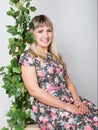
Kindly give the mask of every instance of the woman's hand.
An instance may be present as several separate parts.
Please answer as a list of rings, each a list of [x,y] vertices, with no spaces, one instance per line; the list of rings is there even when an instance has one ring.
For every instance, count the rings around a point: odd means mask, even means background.
[[[86,114],[90,112],[90,111],[86,105],[81,101],[76,101],[75,100],[74,105],[76,105],[78,109],[80,114]]]
[[[66,103],[65,107],[65,111],[66,110],[73,113],[74,114],[81,114],[78,107],[74,104],[68,103]]]

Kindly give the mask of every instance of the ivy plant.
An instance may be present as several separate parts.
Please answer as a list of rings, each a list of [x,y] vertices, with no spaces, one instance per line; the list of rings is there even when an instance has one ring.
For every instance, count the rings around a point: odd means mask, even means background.
[[[8,124],[8,128],[2,128],[2,130],[24,130],[25,126],[30,123],[35,123],[35,122],[31,117],[31,111],[32,107],[30,99],[30,96],[26,89],[22,80],[21,74],[20,67],[18,63],[19,62],[19,58],[21,54],[24,50],[26,46],[26,42],[27,43],[33,44],[35,40],[32,34],[29,30],[29,27],[33,26],[30,22],[31,19],[30,14],[30,13],[35,11],[36,9],[36,7],[35,6],[31,6],[31,0],[9,0],[10,8],[6,13],[7,13],[7,15],[13,18],[15,22],[14,25],[7,25],[7,32],[11,34],[11,36],[8,40],[8,43],[9,55],[11,55],[11,59],[9,65],[0,67],[0,73],[2,76],[3,83],[2,88],[4,88],[9,98],[13,99],[12,101],[11,99],[12,105],[11,105],[9,110],[7,113],[8,118],[7,122]]]

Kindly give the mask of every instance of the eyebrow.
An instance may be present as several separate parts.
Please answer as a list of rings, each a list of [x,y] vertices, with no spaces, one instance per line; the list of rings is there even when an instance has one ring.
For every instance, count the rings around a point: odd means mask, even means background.
[[[38,29],[43,29],[45,27],[37,27],[39,28],[35,28]],[[47,27],[47,29],[53,29],[51,27]]]

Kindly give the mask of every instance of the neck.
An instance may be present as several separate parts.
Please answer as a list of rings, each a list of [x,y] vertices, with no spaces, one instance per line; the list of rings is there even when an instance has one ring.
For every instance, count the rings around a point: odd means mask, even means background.
[[[46,55],[48,52],[48,48],[40,47],[41,46],[36,46],[36,51],[40,52],[42,55]]]

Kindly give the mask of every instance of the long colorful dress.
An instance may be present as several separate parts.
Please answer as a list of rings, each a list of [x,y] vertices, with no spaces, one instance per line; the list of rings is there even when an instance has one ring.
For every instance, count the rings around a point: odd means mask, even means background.
[[[41,130],[98,130],[98,110],[94,104],[86,99],[85,99],[81,97],[81,99],[89,108],[91,112],[89,114],[81,115],[77,115],[67,111],[58,109],[54,107],[49,106],[38,101],[39,100],[34,99],[33,102],[32,108],[37,121]],[[35,66],[38,80],[39,87],[40,87],[54,96],[58,97],[61,100],[65,102],[73,102],[73,98],[71,92],[67,89],[66,85],[65,78],[67,72],[66,71],[62,65],[55,62],[51,54],[47,54],[47,58],[43,60],[43,62],[42,63],[41,58],[32,56],[32,54],[27,51],[25,51],[20,57],[19,63],[26,66],[31,66],[31,67]]]

